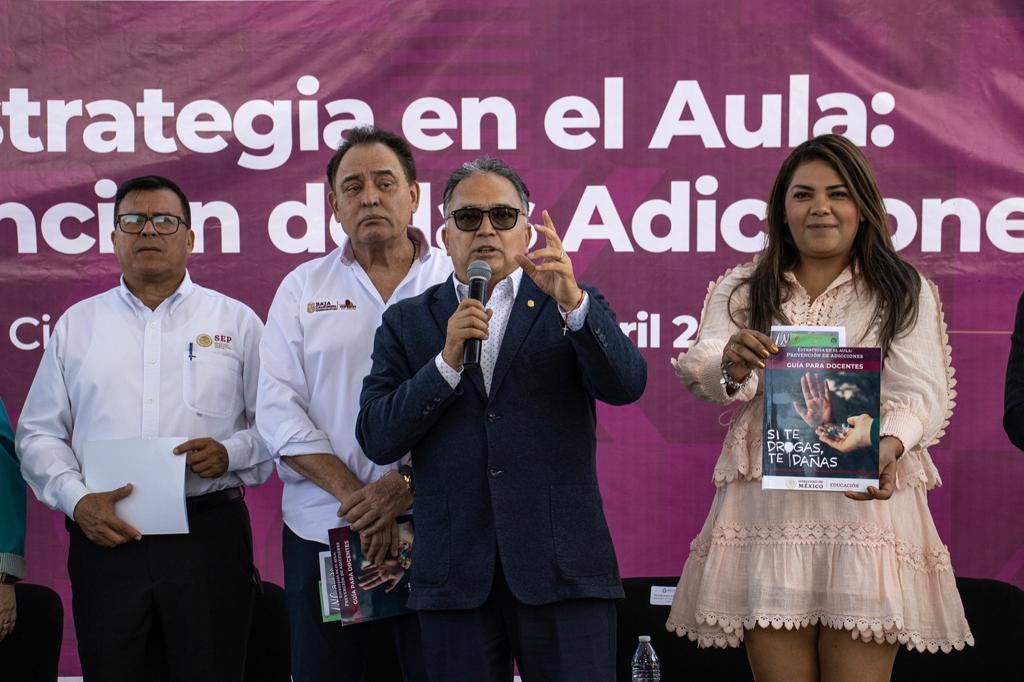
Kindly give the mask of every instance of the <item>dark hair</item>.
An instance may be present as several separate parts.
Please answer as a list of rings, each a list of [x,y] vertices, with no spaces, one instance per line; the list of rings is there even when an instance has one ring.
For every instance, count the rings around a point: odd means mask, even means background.
[[[862,152],[846,138],[838,135],[826,134],[811,139],[796,147],[782,165],[776,178],[767,205],[767,246],[758,259],[754,270],[733,292],[745,285],[749,292],[748,322],[742,325],[768,334],[774,320],[789,323],[780,307],[793,294],[782,273],[795,269],[800,261],[800,255],[785,220],[785,197],[796,169],[804,163],[817,160],[825,162],[841,176],[862,218],[851,249],[850,263],[858,280],[875,296],[879,330],[879,340],[884,356],[895,338],[916,324],[921,280],[916,270],[898,255],[892,242],[886,209],[873,172]],[[735,323],[741,324],[735,317],[730,297],[729,314]]]
[[[521,202],[524,214],[529,212],[529,191],[524,182],[517,172],[501,160],[488,156],[482,156],[470,162],[465,163],[453,172],[449,177],[443,193],[443,210],[446,220],[448,215],[448,209],[452,195],[457,185],[463,180],[471,175],[478,173],[493,173],[510,181],[515,188]]]
[[[391,149],[397,157],[403,169],[406,180],[410,184],[416,181],[417,177],[416,167],[411,148],[403,138],[391,132],[383,130],[374,126],[359,126],[350,130],[332,156],[327,165],[326,171],[329,188],[333,189],[336,173],[343,157],[353,147],[363,145],[382,144]]]
[[[168,189],[177,195],[182,205],[183,217],[186,227],[191,229],[191,213],[188,199],[180,187],[170,179],[156,175],[149,175],[133,178],[126,181],[119,186],[115,195],[114,212],[115,227],[121,203],[129,193],[137,191],[155,191],[163,189]]]

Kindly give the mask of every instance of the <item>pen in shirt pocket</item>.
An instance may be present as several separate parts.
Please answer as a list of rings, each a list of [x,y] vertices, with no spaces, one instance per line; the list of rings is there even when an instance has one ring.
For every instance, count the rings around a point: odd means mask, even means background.
[[[188,357],[190,361],[194,360],[195,356],[193,352],[193,344],[191,341],[188,345]]]

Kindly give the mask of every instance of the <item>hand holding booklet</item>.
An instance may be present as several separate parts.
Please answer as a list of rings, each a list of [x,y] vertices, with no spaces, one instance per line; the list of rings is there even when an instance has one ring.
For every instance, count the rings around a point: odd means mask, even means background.
[[[879,465],[878,430],[880,399],[881,351],[877,348],[853,348],[845,346],[845,331],[840,328],[797,327],[783,328],[772,327],[772,337],[780,347],[780,351],[766,360],[764,376],[764,407],[762,469],[762,488],[773,489],[848,492],[866,491],[869,486],[878,487]],[[801,345],[784,345],[796,339]]]
[[[185,499],[185,455],[174,455],[173,449],[187,439],[183,437],[163,437],[159,438],[89,441],[84,444],[82,456],[82,469],[85,486],[92,492],[106,492],[130,483],[134,486],[131,494],[116,503],[115,514],[144,535],[163,534],[187,534],[189,530]]]
[[[385,618],[411,612],[405,605],[409,595],[409,570],[412,561],[413,527],[412,517],[404,516],[396,519],[399,536],[399,550],[397,556],[389,554],[381,564],[372,564],[363,554],[359,534],[347,527],[335,528],[328,532],[330,551],[321,553],[321,596],[323,621],[337,620],[346,625]]]

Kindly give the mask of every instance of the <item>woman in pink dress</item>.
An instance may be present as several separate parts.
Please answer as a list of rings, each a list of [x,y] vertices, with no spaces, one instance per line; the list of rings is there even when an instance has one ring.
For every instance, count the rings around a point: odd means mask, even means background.
[[[704,527],[691,544],[666,627],[705,646],[738,646],[743,640],[757,681],[889,680],[897,647],[947,652],[973,643],[954,579],[947,548],[938,536],[927,503],[927,491],[941,482],[926,448],[937,442],[948,422],[956,391],[938,289],[895,253],[886,212],[874,175],[860,149],[841,136],[823,134],[798,146],[781,166],[767,206],[768,246],[754,261],[731,270],[709,286],[696,345],[673,362],[683,385],[699,399],[736,407],[713,475],[717,491]],[[764,359],[778,350],[768,335],[771,324],[844,326],[848,345],[881,347],[880,484],[866,493],[828,493],[761,489],[763,395],[759,386]],[[804,413],[819,407],[812,388]]]

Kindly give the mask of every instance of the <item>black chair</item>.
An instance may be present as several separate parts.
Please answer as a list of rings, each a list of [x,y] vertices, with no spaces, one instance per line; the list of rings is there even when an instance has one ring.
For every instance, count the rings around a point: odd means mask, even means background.
[[[1024,682],[1024,649],[1021,644],[1024,637],[1024,591],[1010,584],[991,579],[957,578],[957,585],[976,645],[949,654],[909,651],[902,647],[896,659],[892,679],[901,682],[913,682],[919,680],[989,680],[1003,682]]]
[[[57,679],[59,657],[63,634],[63,606],[59,595],[49,587],[18,582],[15,586],[17,616],[14,630],[0,644],[0,679],[24,682],[52,682]]]
[[[958,578],[957,583],[976,646],[945,654],[912,652],[901,646],[895,662],[892,678],[896,682],[990,680],[1004,682],[1024,682],[1024,648],[1020,644],[1024,635],[1024,591],[1010,584],[988,579]],[[728,649],[698,649],[695,643],[664,630],[670,607],[650,605],[651,586],[675,587],[678,577],[632,578],[623,581],[626,598],[618,603],[617,662],[617,679],[628,681],[630,677],[629,664],[639,635],[650,635],[656,652],[661,660],[661,679],[665,682],[711,679],[741,682],[753,679],[743,647]]]
[[[290,682],[290,644],[288,618],[288,611],[283,587],[263,580],[262,585],[262,593],[258,595],[254,606],[247,651],[245,682]]]

